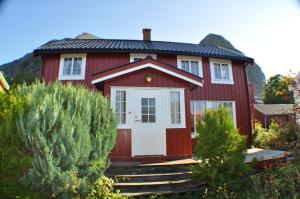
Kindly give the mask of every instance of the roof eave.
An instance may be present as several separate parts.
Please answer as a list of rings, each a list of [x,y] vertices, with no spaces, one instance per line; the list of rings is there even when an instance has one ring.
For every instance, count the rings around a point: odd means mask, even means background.
[[[121,49],[109,49],[111,50],[105,49],[93,49],[78,48],[74,49],[37,49],[33,51],[34,56],[42,55],[43,54],[64,53],[128,53],[132,52],[151,53],[174,54],[179,55],[183,55],[198,56],[210,58],[219,58],[235,60],[239,61],[250,62],[254,62],[254,59],[249,57],[238,57],[222,55],[218,55],[203,53],[196,53],[190,52],[192,53],[187,52],[173,51],[151,50],[130,49],[125,49],[127,50]]]

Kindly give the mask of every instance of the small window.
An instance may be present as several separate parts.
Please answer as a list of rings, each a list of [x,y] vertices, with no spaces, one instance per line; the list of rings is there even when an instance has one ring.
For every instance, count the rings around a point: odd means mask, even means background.
[[[180,107],[180,92],[176,91],[171,91],[170,94],[170,101],[171,117],[171,124],[179,124],[181,123],[181,119],[180,114],[181,116],[180,110],[181,112]]]
[[[141,113],[142,123],[155,123],[156,121],[156,105],[155,98],[141,98]]]
[[[199,66],[198,61],[192,61],[190,62],[191,64],[191,73],[197,76],[199,76]]]
[[[85,54],[76,54],[72,55],[66,54],[62,54],[61,57],[60,67],[59,78],[61,80],[81,80],[85,79],[85,62],[86,58]]]
[[[229,80],[229,69],[228,64],[221,64],[215,63],[214,66],[215,79],[220,80]]]
[[[115,96],[115,108],[116,120],[117,124],[126,124],[126,91],[116,91]]]
[[[211,58],[210,60],[211,78],[212,83],[227,84],[234,84],[233,79],[232,69],[231,62],[230,60],[214,59]]]
[[[177,60],[178,68],[179,68],[194,75],[202,77],[202,61],[201,57],[189,56],[177,56]]]
[[[190,72],[189,61],[181,61],[181,69],[187,72]]]

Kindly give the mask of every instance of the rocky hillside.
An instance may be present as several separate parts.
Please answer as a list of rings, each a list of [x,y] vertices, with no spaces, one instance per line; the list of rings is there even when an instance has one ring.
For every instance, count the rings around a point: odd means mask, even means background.
[[[21,58],[5,64],[1,65],[0,64],[0,69],[4,74],[6,79],[10,85],[14,85],[25,82],[30,83],[40,78],[41,68],[41,61],[40,57],[33,57],[33,53],[29,53],[27,54]]]
[[[247,68],[247,73],[248,81],[252,83],[254,88],[254,94],[257,96],[262,96],[264,88],[265,82],[265,76],[260,67],[256,62],[255,66],[251,65],[253,64],[248,64]],[[220,46],[227,49],[238,52],[243,54],[240,50],[236,49],[231,43],[222,36],[221,35],[213,34],[209,34],[202,40],[200,42],[201,45],[211,45]]]
[[[24,82],[30,83],[40,78],[41,66],[41,61],[40,57],[33,57],[33,53],[29,53],[21,58],[0,66],[0,70],[3,71],[7,79],[10,84],[16,84]],[[265,76],[260,67],[256,63],[256,66],[248,65],[247,68],[247,73],[249,81],[253,83],[255,92],[255,95],[260,96],[262,95],[265,81]],[[208,34],[199,44],[210,45],[214,45],[221,46],[228,49],[241,53],[243,53],[237,49],[227,40],[223,37],[219,35],[213,34]],[[75,38],[82,39],[97,39],[100,37],[87,33],[83,33]]]

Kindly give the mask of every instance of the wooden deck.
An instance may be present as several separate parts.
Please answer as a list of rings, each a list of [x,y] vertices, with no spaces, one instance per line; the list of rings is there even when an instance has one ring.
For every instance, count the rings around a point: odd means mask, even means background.
[[[247,150],[246,159],[245,157],[245,162],[248,163],[252,162],[252,160],[257,159],[255,160],[259,162],[268,161],[284,158],[288,156],[289,152],[283,151],[265,149],[253,148]],[[182,159],[178,160],[170,161],[155,163],[145,164],[141,164],[138,162],[113,162],[112,165],[115,166],[162,166],[175,165],[190,164],[194,164],[198,161],[192,158],[187,158],[189,159]]]

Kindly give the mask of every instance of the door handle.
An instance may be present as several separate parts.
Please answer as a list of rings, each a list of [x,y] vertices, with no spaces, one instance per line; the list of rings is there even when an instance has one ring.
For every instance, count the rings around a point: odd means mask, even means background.
[[[141,120],[135,119],[136,122],[139,122]]]

